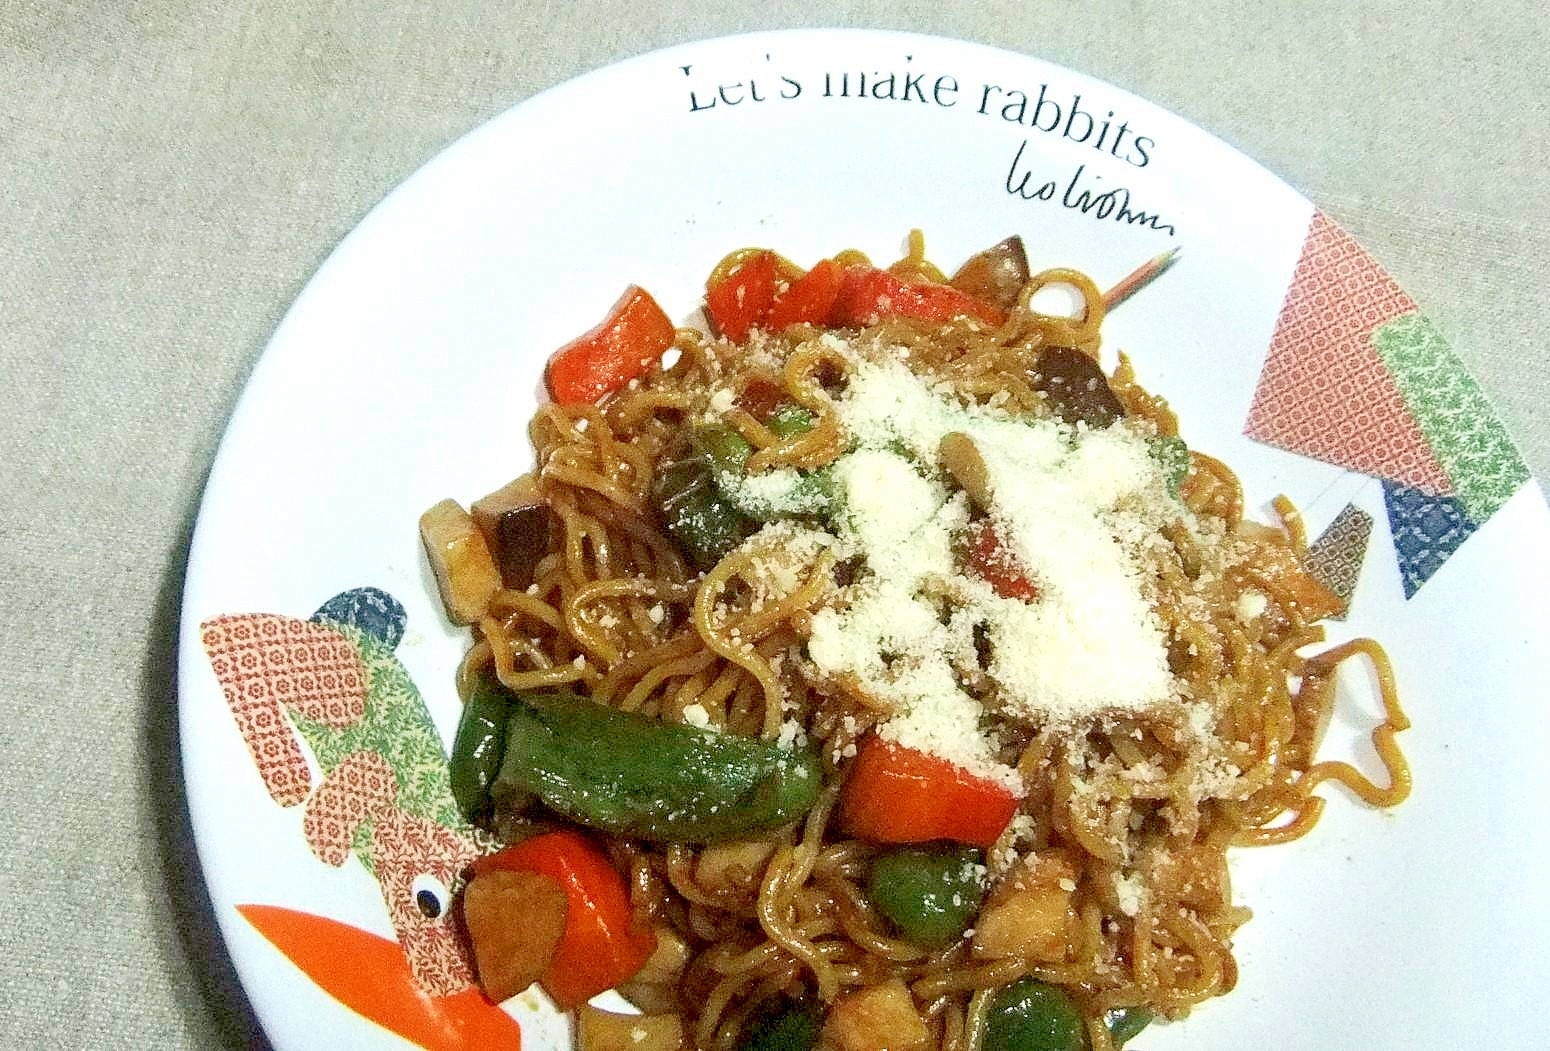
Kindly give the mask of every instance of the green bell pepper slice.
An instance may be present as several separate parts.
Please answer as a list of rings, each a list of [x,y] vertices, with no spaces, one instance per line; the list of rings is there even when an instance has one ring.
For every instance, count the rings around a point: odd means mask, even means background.
[[[992,1002],[982,1051],[1088,1051],[1090,1043],[1084,1021],[1075,1003],[1063,989],[1030,977],[1018,980],[1000,989]],[[1103,1019],[1117,1048],[1121,1048],[1154,1020],[1155,1014],[1145,1007],[1123,1007],[1108,1011]]]
[[[1105,1023],[1117,1048],[1122,1048],[1124,1044],[1144,1030],[1155,1018],[1154,1012],[1144,1007],[1121,1007],[1109,1011],[1105,1016]]]
[[[511,695],[489,674],[480,677],[464,705],[454,739],[449,766],[451,791],[461,814],[471,823],[482,826],[487,824],[492,807],[490,790],[499,772],[503,760]]]
[[[811,430],[814,424],[813,414],[803,406],[787,403],[780,406],[771,418],[768,424],[769,429],[779,438],[788,438]]]
[[[912,847],[883,854],[873,860],[868,882],[868,898],[888,920],[900,938],[929,949],[939,949],[959,939],[978,913],[985,893],[982,883],[983,855],[978,849],[951,847]]]
[[[992,1000],[982,1051],[1088,1051],[1089,1045],[1085,1024],[1079,1009],[1069,995],[1059,987],[1030,978],[1023,978],[1000,989]]]
[[[682,725],[608,707],[569,693],[526,693],[516,696],[507,725],[504,761],[490,791],[497,807],[536,797],[551,809],[580,824],[620,836],[670,843],[705,843],[751,836],[796,821],[815,804],[822,784],[817,754],[809,749],[789,750],[771,742]]]
[[[740,512],[712,481],[712,466],[703,454],[697,452],[692,455],[662,464],[653,484],[653,493],[667,530],[677,543],[691,565],[702,571],[708,571],[725,555],[755,532],[758,524]]]
[[[736,430],[724,423],[708,423],[695,428],[691,441],[704,462],[720,496],[742,515],[757,522],[766,522],[795,516],[827,514],[833,502],[831,473],[826,469],[799,472],[790,491],[774,502],[759,496],[744,482],[748,477],[747,464],[754,447]],[[811,427],[811,416],[799,407],[785,417],[777,415],[770,427],[784,438],[784,432],[797,433]]]
[[[793,1003],[759,1018],[750,1025],[747,1032],[737,1047],[737,1051],[812,1051],[818,1046],[821,1030],[821,1019],[816,1010],[806,1005]]]

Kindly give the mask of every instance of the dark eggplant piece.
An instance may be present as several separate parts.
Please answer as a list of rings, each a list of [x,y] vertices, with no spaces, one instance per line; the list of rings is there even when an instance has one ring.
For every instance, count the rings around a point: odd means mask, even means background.
[[[505,588],[522,591],[532,583],[537,562],[550,551],[556,524],[553,513],[542,500],[532,475],[524,475],[473,504],[470,512],[488,542]]]
[[[1096,361],[1081,350],[1067,347],[1051,346],[1042,349],[1030,377],[1033,387],[1045,395],[1047,403],[1056,416],[1073,426],[1080,422],[1094,429],[1106,428],[1125,416],[1125,411]]]
[[[1017,305],[1022,289],[1030,281],[1031,273],[1025,248],[1020,236],[1014,235],[972,257],[964,263],[948,282],[951,286],[981,301],[1008,311]]]

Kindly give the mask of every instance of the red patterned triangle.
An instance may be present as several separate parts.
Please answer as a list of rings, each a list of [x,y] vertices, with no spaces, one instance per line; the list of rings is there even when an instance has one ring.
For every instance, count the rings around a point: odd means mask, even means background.
[[[1346,468],[1401,483],[1432,495],[1452,495],[1451,484],[1369,339],[1374,330],[1397,317],[1417,312],[1417,305],[1357,243],[1322,212],[1315,212],[1273,335],[1244,431],[1249,437]]]

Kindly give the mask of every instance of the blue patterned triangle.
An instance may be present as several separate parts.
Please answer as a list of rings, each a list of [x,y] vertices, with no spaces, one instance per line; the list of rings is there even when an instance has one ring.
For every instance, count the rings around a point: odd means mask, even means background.
[[[1409,487],[1385,479],[1383,483],[1386,507],[1406,599],[1410,598],[1447,560],[1478,527],[1470,517],[1456,498],[1431,496]]]

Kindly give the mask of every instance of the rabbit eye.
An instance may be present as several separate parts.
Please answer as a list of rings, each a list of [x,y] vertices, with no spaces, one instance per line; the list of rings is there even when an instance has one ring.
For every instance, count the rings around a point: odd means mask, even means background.
[[[437,919],[445,913],[450,895],[445,885],[439,880],[428,874],[421,874],[415,878],[411,886],[411,893],[418,909],[428,919]]]

